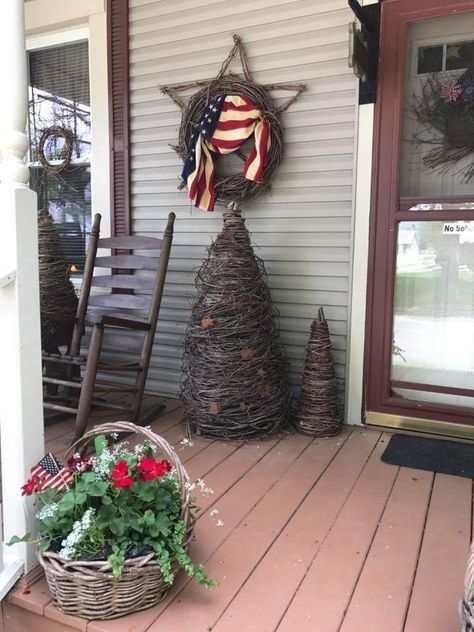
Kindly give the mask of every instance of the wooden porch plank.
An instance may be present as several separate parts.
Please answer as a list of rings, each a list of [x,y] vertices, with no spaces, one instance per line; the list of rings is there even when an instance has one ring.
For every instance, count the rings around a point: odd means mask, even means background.
[[[4,616],[4,624],[5,628],[4,632],[77,632],[77,628],[73,628],[62,623],[56,622],[9,603],[4,600],[2,605]]]
[[[426,629],[432,632],[458,631],[459,627],[458,603],[463,593],[463,580],[468,557],[471,531],[472,481],[465,478],[436,474],[422,545],[405,628],[407,632]]]
[[[345,503],[330,530],[325,529],[319,539],[321,543],[303,581],[292,599],[292,595],[287,595],[286,603],[290,605],[279,625],[275,618],[271,620],[271,625],[260,625],[261,629],[276,629],[280,632],[296,631],[301,632],[336,632],[341,625],[349,600],[359,576],[363,564],[398,472],[397,467],[384,464],[380,458],[386,446],[386,435],[382,437],[349,494]],[[334,493],[329,486],[329,491],[323,488],[314,511],[327,504]],[[218,625],[215,629],[220,632],[230,632],[237,629],[235,615],[233,625],[223,626]],[[237,615],[238,599],[225,614],[222,621],[227,622],[231,610]],[[306,539],[311,541],[310,534],[314,537],[319,536],[319,530],[309,529]],[[327,474],[331,475],[330,484],[334,485],[334,477],[328,470]],[[284,553],[279,550],[279,557],[284,559]],[[262,615],[257,613],[257,621],[262,619]],[[287,571],[285,563],[284,574],[286,579]]]
[[[59,610],[51,601],[44,609],[44,617],[52,622],[56,622],[68,629],[78,630],[81,632],[86,632],[88,623],[88,620],[80,617],[68,615]]]
[[[156,422],[154,423],[159,432],[163,434],[170,432],[176,427],[178,428],[172,435],[173,438],[182,435],[182,411],[180,405],[174,406],[173,399],[170,403],[170,410],[165,410]],[[71,441],[74,436],[74,421],[70,419],[70,429],[67,433],[48,443],[47,446],[48,451],[55,453],[59,457],[64,457],[65,452],[69,449]],[[102,423],[108,421],[106,418],[98,420],[94,418],[92,424]]]
[[[366,434],[357,433],[344,443],[343,437],[313,441],[295,462],[281,475],[276,483],[210,558],[206,565],[207,571],[221,582],[217,590],[209,591],[194,583],[188,583],[186,587],[150,628],[148,632],[165,632],[178,629],[182,632],[201,632],[213,627],[221,614],[278,537],[313,487],[331,463],[342,462],[346,464],[351,460],[366,459],[373,449],[376,440]],[[196,550],[205,545],[205,537],[196,540]],[[273,568],[271,572],[284,582],[286,578]]]
[[[44,607],[51,601],[51,595],[44,576],[26,589],[21,586],[15,587],[13,591],[10,592],[6,600],[13,604],[32,612],[42,615],[44,611]]]
[[[201,548],[196,551],[196,546],[191,551],[194,561],[203,564],[246,515],[277,481],[281,471],[295,460],[310,441],[307,437],[293,436],[280,441],[273,440],[245,445],[230,456],[215,470],[206,477],[206,484],[215,492],[210,496],[200,497],[198,503],[202,511],[195,528],[196,541],[201,542]],[[123,618],[123,624],[135,632],[145,632],[189,580],[181,573],[172,590],[165,600],[153,608]],[[117,632],[113,621],[97,621],[89,622],[88,632]],[[217,508],[225,524],[218,529],[211,521],[206,511],[212,507]]]
[[[402,632],[423,533],[434,475],[424,471],[401,468],[389,499],[360,577],[339,632]]]

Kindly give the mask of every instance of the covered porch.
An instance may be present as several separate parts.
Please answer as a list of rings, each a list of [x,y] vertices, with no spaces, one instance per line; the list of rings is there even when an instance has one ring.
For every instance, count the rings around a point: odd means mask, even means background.
[[[456,632],[460,626],[457,612],[472,527],[472,482],[468,479],[385,465],[380,458],[390,434],[348,426],[340,437],[315,440],[295,433],[266,442],[242,443],[212,441],[196,438],[184,442],[183,414],[178,401],[167,398],[165,412],[151,427],[175,446],[192,479],[202,478],[213,493],[196,494],[201,511],[192,548],[193,557],[204,564],[209,575],[219,580],[221,586],[210,591],[196,585],[181,576],[165,600],[156,607],[123,618],[107,621],[89,621],[64,615],[54,607],[44,577],[36,571],[24,577],[3,603],[4,632],[72,632],[77,630],[93,632],[135,632],[177,630],[181,632],[246,631],[391,632]],[[46,448],[60,454],[66,450],[73,434],[73,422],[67,421],[46,428]]]

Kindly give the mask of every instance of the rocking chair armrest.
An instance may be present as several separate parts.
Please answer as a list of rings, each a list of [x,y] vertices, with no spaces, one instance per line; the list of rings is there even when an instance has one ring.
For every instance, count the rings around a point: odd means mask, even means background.
[[[41,319],[53,321],[62,324],[66,324],[73,325],[77,323],[77,318],[74,316],[68,315],[61,312],[41,312]]]
[[[100,324],[107,326],[118,327],[137,330],[146,331],[150,329],[149,323],[138,321],[132,319],[109,315],[103,314],[100,320]]]

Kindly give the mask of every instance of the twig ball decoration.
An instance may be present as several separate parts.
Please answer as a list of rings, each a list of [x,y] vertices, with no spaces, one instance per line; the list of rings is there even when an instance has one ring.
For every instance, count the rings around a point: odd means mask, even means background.
[[[64,170],[69,165],[72,156],[73,140],[72,134],[65,128],[61,126],[52,126],[43,130],[38,142],[38,158],[43,167],[50,173],[57,174]],[[45,151],[47,144],[57,138],[62,138],[64,141],[64,147],[62,152],[63,156],[61,162],[52,164],[46,156]]]
[[[294,425],[299,432],[312,436],[331,436],[337,434],[341,431],[343,422],[342,409],[337,390],[337,383],[331,349],[331,343],[327,321],[324,316],[323,308],[319,308],[317,319],[312,322],[310,337],[307,345],[301,383],[301,391],[297,407]]]
[[[275,314],[266,280],[266,275],[263,263],[254,253],[244,221],[234,204],[224,215],[224,228],[209,248],[207,257],[195,278],[199,294],[193,306],[191,320],[186,333],[181,386],[181,396],[187,413],[189,429],[203,436],[225,439],[243,439],[269,436],[284,429],[288,422],[290,399],[286,367],[274,318]]]
[[[277,110],[267,91],[262,87],[254,83],[232,75],[227,75],[213,81],[209,86],[198,91],[190,99],[183,113],[179,133],[178,143],[176,150],[180,157],[184,160],[190,149],[193,131],[208,103],[219,96],[236,95],[247,97],[262,113],[263,117],[270,125],[271,144],[266,156],[266,162],[262,182],[251,181],[245,177],[242,171],[229,176],[223,176],[217,173],[215,182],[216,200],[225,203],[233,201],[238,202],[254,198],[268,190],[274,173],[283,158],[283,133]]]

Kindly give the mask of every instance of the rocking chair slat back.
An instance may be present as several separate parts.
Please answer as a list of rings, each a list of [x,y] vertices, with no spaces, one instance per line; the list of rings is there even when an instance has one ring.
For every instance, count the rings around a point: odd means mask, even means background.
[[[86,359],[76,417],[76,438],[83,434],[87,426],[98,370],[110,375],[115,370],[123,370],[123,359],[114,363],[113,358],[124,352],[134,352],[135,360],[126,363],[136,374],[133,400],[130,407],[130,421],[138,421],[153,346],[171,247],[175,215],[170,212],[163,239],[133,236],[99,239],[100,215],[95,216],[92,228],[74,329],[68,356],[71,364],[66,375],[66,383],[74,374],[78,378],[76,357]],[[94,275],[94,270],[98,267],[127,270],[124,274]],[[98,248],[111,249],[110,256],[97,257]],[[91,293],[91,287],[104,289],[103,293]],[[48,363],[64,362],[64,359],[53,360],[50,353]],[[66,387],[66,400],[72,398]],[[150,250],[150,257],[142,254]],[[100,356],[103,350],[106,357]]]
[[[92,280],[92,286],[110,288],[119,288],[137,290],[152,290],[154,287],[154,279],[155,278],[129,274],[119,274],[121,275],[116,275],[94,276]]]
[[[156,270],[158,263],[158,258],[154,257],[140,255],[121,254],[117,255],[96,257],[95,267],[111,268],[118,269],[143,270]]]
[[[141,352],[143,344],[143,334],[136,337],[120,334],[114,334],[105,332],[102,341],[102,351],[111,353],[113,352],[117,353],[117,349],[121,352],[135,352],[133,353]],[[83,352],[86,352],[90,345],[91,339],[91,333],[86,333],[83,337],[81,345]]]
[[[99,294],[90,296],[89,302],[89,306],[96,306],[100,307],[124,309],[143,310],[150,310],[151,305],[151,301],[148,297],[142,296],[137,296],[133,294]]]
[[[91,230],[84,268],[83,278],[81,290],[79,297],[76,315],[77,321],[73,331],[71,342],[69,350],[70,355],[76,355],[79,353],[81,337],[84,332],[84,323],[87,312],[89,299],[91,288],[91,284],[97,252],[100,231],[101,215],[96,213]]]
[[[123,237],[103,238],[99,238],[99,248],[127,250],[160,250],[162,246],[163,240],[158,238],[134,236],[121,236]]]

